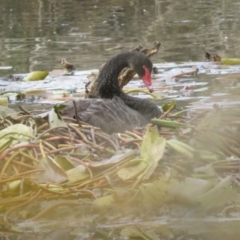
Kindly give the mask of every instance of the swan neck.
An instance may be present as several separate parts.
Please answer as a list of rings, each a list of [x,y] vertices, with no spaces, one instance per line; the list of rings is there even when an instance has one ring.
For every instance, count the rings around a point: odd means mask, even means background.
[[[113,58],[103,66],[102,70],[100,72],[97,80],[98,82],[98,90],[99,96],[97,97],[104,98],[111,98],[115,95],[119,96],[121,94],[122,90],[119,85],[118,80],[118,78],[121,72],[125,67],[129,67],[129,64],[127,60],[127,56],[123,55],[121,55]]]

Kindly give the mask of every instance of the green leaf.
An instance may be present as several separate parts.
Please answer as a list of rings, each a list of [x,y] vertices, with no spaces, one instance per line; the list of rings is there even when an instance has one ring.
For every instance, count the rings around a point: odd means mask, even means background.
[[[171,139],[169,140],[167,140],[167,146],[177,153],[183,155],[187,156],[185,157],[193,158],[194,154],[194,153],[196,150],[192,147],[189,145],[177,140]]]
[[[170,101],[172,102],[163,105],[162,108],[164,112],[168,111],[169,109],[176,105],[176,101]]]
[[[69,182],[72,183],[79,182],[89,178],[90,176],[88,172],[87,170],[86,172],[86,168],[82,165],[80,165],[76,167],[67,171],[66,172],[68,179]]]
[[[165,138],[160,137],[157,130],[154,128],[148,128],[143,138],[143,140],[140,151],[142,156],[145,161],[149,163],[148,169],[143,179],[148,179],[152,174],[157,166],[159,161],[162,157],[166,146],[166,142]]]
[[[221,64],[226,65],[240,65],[240,58],[222,58],[221,60]]]
[[[205,211],[217,207],[224,206],[231,203],[235,202],[239,202],[239,196],[236,191],[232,186],[232,177],[228,176],[220,182],[217,181],[217,178],[211,180],[207,180],[191,178],[187,178],[183,181],[179,182],[172,180],[168,190],[168,194],[172,202],[173,201],[183,203],[187,205],[192,204],[199,205],[200,203]]]
[[[170,200],[176,203],[180,203],[188,205],[191,204],[199,204],[199,196],[207,192],[215,186],[213,185],[217,183],[212,180],[207,180],[192,178],[187,178],[179,182],[175,180],[170,181],[168,190],[169,200]]]
[[[166,173],[166,175],[161,176],[161,178],[151,183],[147,183],[141,184],[140,188],[141,194],[141,200],[145,205],[155,207],[159,207],[163,205],[165,203],[167,195],[167,190],[169,187],[169,178]]]
[[[218,207],[235,202],[239,202],[239,196],[236,191],[232,186],[232,176],[229,176],[225,178],[218,184],[213,188],[207,192],[198,197],[202,205],[205,209],[206,210],[208,210],[214,207]]]
[[[16,125],[12,125],[0,131],[0,146],[2,146],[6,144],[11,140],[12,140],[12,145],[16,144],[17,142],[21,142],[26,141],[32,138],[33,136],[33,129],[23,124],[14,124]]]
[[[115,202],[115,198],[114,195],[106,195],[108,196],[101,197],[95,200],[94,201],[93,203],[94,205],[102,207],[103,206],[108,206]]]
[[[174,128],[187,127],[187,125],[180,122],[169,120],[154,118],[151,121],[151,123],[160,127],[171,128],[176,129]]]
[[[118,171],[117,173],[119,177],[123,180],[134,179],[132,178],[136,177],[146,169],[148,165],[149,164],[142,159],[140,158],[138,159],[134,159],[129,162],[129,166],[127,166],[119,170]]]
[[[62,168],[62,169],[66,171],[71,169],[75,167],[71,162],[72,161],[69,161],[67,157],[59,155],[56,155],[54,159]]]
[[[55,112],[54,108],[52,109],[48,112],[48,120],[51,128],[58,127],[67,127],[67,126],[66,122],[62,121],[59,117],[57,113]]]
[[[120,178],[124,180],[131,179],[138,176],[139,178],[143,179],[147,179],[151,176],[158,164],[158,161],[162,158],[165,148],[166,144],[166,140],[163,138],[159,136],[158,131],[154,128],[148,128],[143,138],[143,139],[140,151],[141,155],[142,158],[132,159],[134,160],[128,161],[130,165],[119,170],[117,173]]]
[[[63,104],[57,104],[59,105],[55,105],[54,108],[53,108],[59,119],[61,119],[61,110],[65,108],[67,106]]]
[[[8,182],[7,184],[8,188],[6,189],[9,191],[13,191],[11,192],[17,191],[20,187],[20,183],[21,185],[22,180],[16,180],[14,181]]]
[[[48,76],[49,72],[47,71],[35,71],[30,73],[22,80],[27,81],[34,81],[43,80]]]
[[[46,155],[45,157],[41,159],[39,163],[39,167],[43,169],[43,172],[35,174],[40,182],[46,182],[57,183],[61,183],[67,180],[67,176],[68,177],[65,171],[57,164],[55,160],[50,157]]]
[[[66,105],[64,104],[58,104],[54,106],[54,109],[57,114],[59,112],[66,107]]]

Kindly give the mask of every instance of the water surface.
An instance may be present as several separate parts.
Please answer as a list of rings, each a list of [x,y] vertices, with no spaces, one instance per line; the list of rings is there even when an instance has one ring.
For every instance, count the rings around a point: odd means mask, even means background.
[[[139,1],[133,0],[123,0],[118,2],[111,0],[90,0],[86,1],[76,0],[23,0],[19,1],[9,0],[2,0],[0,6],[0,57],[2,66],[12,66],[15,72],[22,73],[38,70],[51,70],[57,67],[63,57],[74,63],[78,70],[83,70],[97,68],[110,57],[120,52],[128,50],[140,44],[146,46],[151,45],[156,39],[162,43],[162,48],[157,56],[152,59],[157,63],[165,61],[171,62],[178,61],[203,61],[205,50],[219,54],[226,57],[240,57],[240,19],[239,15],[240,7],[240,2],[236,0],[220,0],[206,1],[184,0],[180,1],[168,0],[143,0]],[[1,75],[6,74],[2,70]]]

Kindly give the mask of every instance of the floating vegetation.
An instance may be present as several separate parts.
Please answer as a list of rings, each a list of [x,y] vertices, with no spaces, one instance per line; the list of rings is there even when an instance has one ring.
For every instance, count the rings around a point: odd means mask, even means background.
[[[22,110],[17,113],[7,112],[7,108],[2,107],[1,113],[0,150],[0,162],[1,166],[0,179],[1,191],[0,206],[2,222],[7,229],[20,221],[36,221],[40,219],[50,219],[54,216],[60,217],[62,213],[58,210],[64,208],[66,218],[74,216],[80,212],[91,221],[97,221],[103,223],[107,221],[118,221],[123,218],[137,216],[141,217],[154,216],[157,209],[163,211],[173,211],[170,206],[174,205],[191,206],[195,208],[197,214],[221,212],[222,215],[229,214],[229,206],[234,207],[239,202],[238,187],[238,176],[240,160],[239,118],[240,112],[235,109],[227,109],[223,110],[217,107],[212,110],[191,113],[187,115],[172,113],[170,108],[164,119],[153,119],[151,124],[144,129],[140,129],[135,131],[109,135],[96,128],[70,118],[60,119],[56,112],[56,108],[42,115],[38,115]],[[142,231],[147,234],[146,230],[133,228],[123,227],[121,231],[122,236],[138,236]],[[145,209],[146,213],[139,213],[140,209]],[[116,213],[116,208],[122,210]],[[158,234],[157,231],[151,234]]]
[[[22,80],[27,81],[36,81],[43,80],[47,77],[49,73],[46,71],[34,71],[30,73]]]
[[[240,58],[223,58],[217,54],[211,54],[207,52],[206,51],[205,56],[208,60],[213,61],[219,63],[223,65],[240,65]]]

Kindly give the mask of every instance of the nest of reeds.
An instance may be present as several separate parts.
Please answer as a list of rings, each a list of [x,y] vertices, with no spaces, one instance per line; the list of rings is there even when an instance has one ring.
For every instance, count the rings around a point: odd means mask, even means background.
[[[239,127],[239,112],[216,108],[210,111],[195,113],[186,116],[184,112],[164,114],[165,119],[153,119],[151,124],[144,129],[118,134],[109,135],[98,129],[72,119],[61,120],[54,109],[44,115],[32,115],[22,112],[5,116],[1,121],[0,142],[1,147],[0,152],[1,175],[0,182],[2,191],[0,203],[3,220],[7,224],[21,220],[35,220],[51,216],[52,211],[59,215],[59,207],[82,208],[95,207],[88,214],[94,214],[105,209],[105,215],[118,207],[129,210],[123,214],[134,214],[137,208],[155,209],[160,208],[171,202],[178,204],[191,204],[208,211],[221,208],[223,212],[227,211],[224,206],[238,202],[237,186],[240,160]],[[41,202],[48,202],[47,206],[42,207]],[[121,213],[118,218],[122,217]]]

